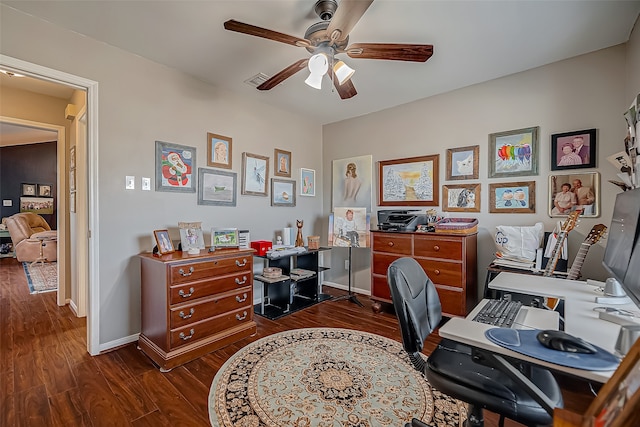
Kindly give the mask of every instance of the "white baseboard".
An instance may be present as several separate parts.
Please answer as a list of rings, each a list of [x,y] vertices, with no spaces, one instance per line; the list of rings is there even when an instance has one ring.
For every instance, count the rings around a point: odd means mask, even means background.
[[[324,286],[328,286],[343,290],[348,291],[348,285],[345,285],[338,283],[327,281],[323,281],[322,284]],[[364,290],[359,288],[356,288],[352,286],[352,292],[364,295],[370,296],[371,294],[372,293],[368,290]]]
[[[100,344],[99,347],[99,353],[103,353],[114,349],[137,341],[139,337],[139,334],[135,334],[108,342]]]
[[[78,315],[78,311],[77,306],[74,301],[69,299],[68,301],[67,299],[67,304],[68,304],[71,310],[76,317],[80,317]]]

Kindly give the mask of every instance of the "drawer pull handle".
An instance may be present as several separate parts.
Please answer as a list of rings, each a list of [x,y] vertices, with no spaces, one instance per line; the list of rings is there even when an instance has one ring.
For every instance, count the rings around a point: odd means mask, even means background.
[[[241,282],[239,278],[235,278],[235,283],[239,285],[245,284],[247,281],[247,277],[245,276],[244,275]]]
[[[194,328],[190,329],[190,335],[185,335],[184,332],[181,332],[179,335],[180,338],[184,341],[191,339],[194,335]]]
[[[242,263],[240,263],[236,258],[235,262],[238,267],[242,267],[246,266],[247,262],[246,258],[245,260],[244,258]]]
[[[394,242],[388,242],[388,246],[391,247],[395,246],[394,245]]]
[[[196,269],[192,266],[191,266],[188,273],[184,273],[186,272],[181,268],[180,267],[179,271],[178,271],[181,276],[186,277],[190,276],[195,270]]]
[[[435,251],[439,251],[440,249],[441,248],[437,245],[435,245],[434,248]]]
[[[245,320],[247,317],[247,311],[244,311],[242,317],[240,314],[236,314],[236,319],[239,321]]]
[[[439,269],[435,269],[434,271],[436,275],[439,275],[440,274],[440,270]]]
[[[195,289],[192,287],[189,288],[189,293],[185,293],[184,290],[181,289],[178,294],[184,298],[187,298],[193,295]]]
[[[189,314],[185,314],[184,311],[180,311],[179,313],[179,317],[183,319],[187,319],[193,316],[195,309],[193,308],[191,308]]]
[[[236,297],[236,301],[239,303],[245,302],[247,299],[247,295],[248,294],[244,293],[242,299],[238,294]]]

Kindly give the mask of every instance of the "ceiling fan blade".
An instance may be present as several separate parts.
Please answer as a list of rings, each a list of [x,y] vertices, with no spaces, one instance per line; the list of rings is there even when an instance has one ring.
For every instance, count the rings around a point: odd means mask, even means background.
[[[276,86],[299,71],[306,67],[309,59],[301,59],[282,70],[258,86],[257,87],[258,90],[269,90]]]
[[[342,99],[348,99],[353,97],[358,94],[351,79],[340,85],[338,81],[334,76],[333,70],[330,66],[327,72],[328,77],[332,80],[337,91],[341,98]]]
[[[342,41],[346,39],[350,32],[366,11],[373,1],[374,0],[341,0],[339,5],[327,28],[326,33],[332,41]]]
[[[233,20],[229,20],[224,23],[224,28],[228,30],[259,37],[295,46],[304,47],[308,47],[312,44],[307,40],[292,36],[286,34],[263,28]]]
[[[348,56],[352,58],[374,59],[395,60],[401,61],[424,62],[428,60],[433,55],[433,45],[409,44],[395,44],[373,43],[356,43],[347,47],[345,50]]]

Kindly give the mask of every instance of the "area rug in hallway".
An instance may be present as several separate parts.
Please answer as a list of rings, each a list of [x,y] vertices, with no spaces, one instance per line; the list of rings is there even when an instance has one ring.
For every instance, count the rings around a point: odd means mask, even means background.
[[[30,262],[23,262],[23,268],[26,275],[29,288],[31,294],[53,291],[57,290],[57,262],[38,263],[33,266],[32,267]]]
[[[432,388],[424,377],[413,368],[400,343],[378,335],[346,329],[322,328],[311,328],[283,332],[263,338],[242,348],[227,361],[214,377],[209,394],[209,415],[212,426],[241,426],[352,427],[387,426],[400,427],[415,417],[438,426],[461,427],[466,417],[466,404],[449,397]]]

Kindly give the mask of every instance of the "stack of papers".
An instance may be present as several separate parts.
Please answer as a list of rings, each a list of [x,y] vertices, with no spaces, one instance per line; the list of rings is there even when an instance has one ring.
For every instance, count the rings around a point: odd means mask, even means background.
[[[305,247],[281,246],[277,245],[276,249],[272,249],[267,252],[266,257],[273,259],[280,258],[284,256],[296,255],[307,251]]]
[[[514,257],[510,257],[506,256],[496,253],[497,258],[493,260],[493,264],[500,266],[511,268],[521,269],[526,270],[533,270],[535,267],[535,262],[524,258]]]

